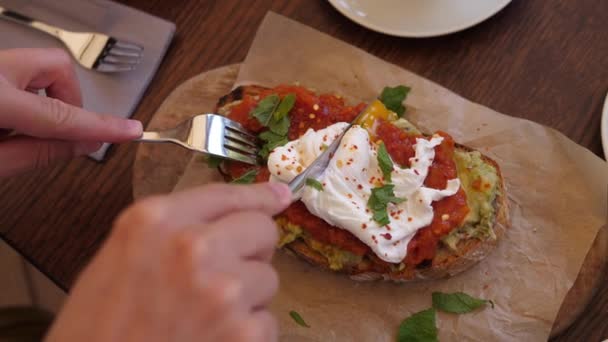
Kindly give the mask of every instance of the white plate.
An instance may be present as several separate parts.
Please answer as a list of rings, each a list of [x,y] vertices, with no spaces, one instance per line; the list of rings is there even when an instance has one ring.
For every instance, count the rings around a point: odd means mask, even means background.
[[[365,27],[386,34],[403,37],[429,37],[447,34],[459,31],[475,25],[494,15],[506,6],[512,0],[328,0],[332,5],[345,16]]]
[[[607,95],[604,104],[601,121],[601,136],[604,153],[605,159],[608,160],[608,93]]]

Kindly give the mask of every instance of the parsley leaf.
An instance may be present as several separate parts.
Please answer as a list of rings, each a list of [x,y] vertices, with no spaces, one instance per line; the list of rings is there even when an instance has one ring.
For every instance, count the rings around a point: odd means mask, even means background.
[[[296,98],[295,94],[291,93],[283,97],[283,98],[280,102],[274,113],[274,119],[278,121],[285,117],[286,117],[289,112],[293,107],[295,103]]]
[[[434,308],[431,308],[426,310],[418,312],[414,314],[402,321],[399,327],[397,338],[398,342],[438,342],[438,330],[436,326],[436,312]]]
[[[289,314],[295,322],[301,326],[308,328],[310,328],[310,327],[303,319],[300,315],[300,314],[293,310],[289,312]]]
[[[248,171],[244,174],[237,178],[231,181],[233,182],[230,183],[237,184],[250,184],[254,182],[256,177],[258,173],[258,169],[253,169]]]
[[[260,101],[256,107],[251,113],[251,116],[255,117],[263,126],[268,126],[269,123],[280,101],[280,97],[276,94],[271,94]]]
[[[373,188],[370,196],[367,203],[368,208],[373,211],[373,219],[377,222],[382,225],[386,225],[390,223],[387,211],[388,203],[393,203],[397,204],[406,200],[404,199],[395,197],[394,192],[394,184],[387,184],[381,187]]]
[[[391,174],[393,170],[393,163],[389,155],[385,145],[382,141],[378,148],[377,154],[377,158],[379,166],[381,170],[386,181],[389,182],[391,181]]]
[[[462,292],[449,293],[433,292],[432,297],[433,307],[438,310],[451,313],[467,313],[475,310],[490,303],[493,309],[494,305],[493,302],[488,300],[472,297]]]
[[[306,185],[311,187],[319,191],[323,191],[324,189],[323,184],[317,180],[312,178],[307,178],[306,181]]]
[[[402,117],[405,111],[405,107],[402,104],[411,89],[411,88],[401,85],[394,87],[385,87],[378,99],[390,110],[396,113],[400,117]]]
[[[208,155],[206,159],[206,160],[208,167],[213,168],[218,168],[222,162],[223,160],[224,159],[213,155]]]
[[[374,210],[373,216],[373,220],[384,226],[390,223],[390,221],[386,207],[382,209],[378,210]]]

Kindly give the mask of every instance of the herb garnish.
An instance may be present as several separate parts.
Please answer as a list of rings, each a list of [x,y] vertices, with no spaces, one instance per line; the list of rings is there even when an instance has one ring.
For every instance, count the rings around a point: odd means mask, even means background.
[[[253,169],[248,171],[239,177],[231,181],[233,182],[230,183],[237,184],[250,184],[254,182],[256,177],[258,173],[258,169]]]
[[[393,203],[397,204],[402,202],[407,199],[399,198],[395,197],[394,192],[394,184],[387,184],[380,187],[373,188],[369,199],[367,203],[368,208],[373,211],[373,220],[377,222],[381,225],[386,225],[390,223],[387,210],[389,203]]]
[[[434,342],[438,341],[438,330],[436,326],[436,314],[435,309],[431,308],[426,310],[418,312],[414,314],[402,321],[399,327],[397,338],[397,342],[408,342],[412,341],[421,342]]]
[[[251,113],[251,116],[255,117],[261,124],[270,130],[259,133],[259,138],[265,142],[258,154],[265,159],[274,148],[284,145],[288,142],[287,135],[290,125],[290,120],[288,114],[293,107],[296,99],[295,94],[289,93],[281,99],[277,94],[272,94],[262,99]]]
[[[323,184],[317,180],[312,178],[307,178],[306,181],[306,185],[311,187],[319,191],[323,191],[324,189]]]
[[[384,142],[381,142],[378,147],[377,154],[377,158],[379,166],[383,174],[384,178],[387,182],[391,182],[391,174],[393,170],[393,163],[389,155]]]
[[[310,328],[310,327],[303,319],[300,315],[300,314],[293,310],[289,312],[289,314],[295,322],[301,326],[308,328]]]
[[[475,310],[480,307],[484,306],[489,303],[493,309],[495,304],[492,301],[483,299],[476,298],[462,292],[449,293],[433,292],[432,297],[433,307],[438,310],[451,313],[467,313]]]
[[[222,162],[223,160],[224,159],[213,155],[208,155],[206,158],[206,162],[209,168],[218,168]]]
[[[405,111],[405,107],[403,106],[403,102],[407,96],[411,88],[401,85],[394,87],[385,87],[378,99],[386,106],[386,108],[396,113],[400,117],[402,117]]]
[[[262,125],[266,127],[269,123],[280,102],[280,97],[276,94],[271,94],[260,101],[256,107],[251,113],[251,116],[255,117]]]

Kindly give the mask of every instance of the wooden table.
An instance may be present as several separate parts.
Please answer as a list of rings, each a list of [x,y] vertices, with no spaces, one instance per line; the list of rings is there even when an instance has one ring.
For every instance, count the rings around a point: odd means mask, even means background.
[[[166,96],[179,84],[203,71],[243,60],[259,24],[267,11],[272,10],[311,26],[430,79],[473,101],[514,116],[523,117],[555,128],[601,157],[600,116],[608,80],[608,26],[606,20],[608,0],[564,0],[546,1],[516,0],[496,16],[476,27],[450,36],[418,40],[389,37],[362,28],[343,17],[324,0],[258,1],[247,2],[235,0],[205,1],[120,0],[125,4],[175,22],[177,26],[177,36],[155,78],[135,114],[135,118],[147,122]],[[59,164],[52,168],[0,181],[0,235],[61,286],[68,288],[102,243],[118,213],[132,202],[131,187],[132,165],[136,144],[126,144],[112,148],[105,163],[100,164],[85,159]],[[597,341],[608,337],[608,281],[583,316],[558,340]]]

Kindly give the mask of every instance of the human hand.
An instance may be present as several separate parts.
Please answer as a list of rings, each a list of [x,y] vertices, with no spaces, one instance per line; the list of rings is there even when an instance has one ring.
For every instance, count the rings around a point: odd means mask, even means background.
[[[102,142],[123,142],[139,137],[142,131],[141,122],[123,119],[113,116],[94,113],[82,109],[82,100],[78,82],[70,56],[61,49],[15,49],[0,51],[0,177],[9,176],[28,169],[46,166],[52,161],[92,153],[100,148]],[[45,88],[47,97],[39,96],[33,93]],[[9,131],[17,132],[9,137]]]
[[[278,237],[277,230],[271,217],[289,206],[291,195],[288,187],[283,184],[264,183],[253,185],[238,185],[216,184],[167,196],[146,199],[134,205],[119,217],[108,240],[80,277],[50,333],[46,341],[148,341],[273,341],[277,339],[276,323],[266,307],[278,288],[278,277],[269,263]]]

